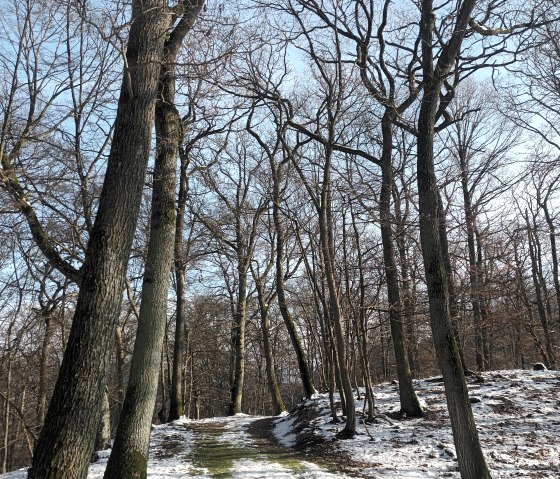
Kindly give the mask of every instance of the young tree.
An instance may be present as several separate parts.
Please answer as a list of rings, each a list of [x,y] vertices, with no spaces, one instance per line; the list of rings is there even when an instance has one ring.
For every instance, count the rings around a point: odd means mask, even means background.
[[[272,181],[272,189],[271,198],[275,235],[275,275],[278,306],[295,352],[303,388],[306,397],[311,398],[316,392],[311,371],[309,367],[308,362],[296,325],[289,308],[285,285],[286,278],[285,265],[286,236],[284,222],[281,211],[285,187],[287,166],[292,158],[292,154],[287,147],[286,130],[282,117],[282,110],[273,109],[274,120],[273,125],[276,129],[276,137],[273,144],[269,145],[255,129],[251,124],[253,114],[248,118],[247,130],[255,139],[267,157]]]

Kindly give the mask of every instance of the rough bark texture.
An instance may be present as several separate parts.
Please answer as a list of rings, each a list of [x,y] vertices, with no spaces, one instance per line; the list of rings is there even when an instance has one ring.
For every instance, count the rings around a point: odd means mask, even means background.
[[[108,449],[111,445],[111,429],[110,406],[108,392],[106,387],[103,397],[101,412],[101,416],[98,427],[96,437],[95,443],[94,450],[98,451]]]
[[[423,0],[420,26],[422,45],[422,62],[424,81],[424,94],[419,112],[418,129],[417,162],[421,242],[429,300],[431,325],[437,356],[443,375],[447,401],[461,477],[465,479],[487,479],[491,477],[482,452],[468,394],[467,387],[458,348],[452,331],[447,272],[444,262],[440,225],[442,214],[433,156],[434,129],[439,101],[439,96],[444,79],[451,69],[460,51],[461,44],[464,37],[468,21],[475,4],[475,0],[465,0],[458,11],[454,33],[440,54],[437,64],[434,68],[432,41],[435,17],[431,0]]]
[[[344,409],[347,417],[345,428],[339,433],[339,437],[343,439],[352,438],[355,434],[356,425],[355,406],[355,401],[346,359],[346,340],[344,332],[342,315],[337,284],[334,271],[334,246],[332,234],[331,199],[331,166],[330,162],[331,154],[327,151],[324,169],[319,214],[319,221],[321,248],[323,256],[325,279],[328,290],[330,312],[333,328],[337,362],[340,373],[340,383],[341,401],[344,395]]]
[[[242,412],[242,404],[245,369],[245,340],[247,312],[247,270],[243,260],[242,254],[238,251],[238,267],[239,281],[237,303],[235,307],[234,320],[232,334],[233,364],[232,374],[231,396],[230,404],[228,410],[228,415],[234,415]]]
[[[170,408],[168,418],[169,422],[179,419],[184,413],[184,395],[183,386],[184,378],[183,369],[185,354],[186,328],[186,299],[184,291],[186,286],[184,280],[186,272],[183,270],[176,270],[176,290],[177,294],[175,331],[172,372],[170,399]]]
[[[173,365],[170,396],[170,409],[168,419],[169,422],[179,419],[184,413],[184,396],[183,385],[184,379],[183,368],[185,353],[186,329],[186,318],[187,314],[185,289],[186,259],[183,249],[183,233],[185,209],[187,197],[187,183],[188,179],[186,175],[184,162],[182,160],[175,233],[174,258],[175,267],[176,293],[176,313],[174,347],[173,356]]]
[[[167,18],[162,0],[133,1],[132,20],[126,57],[127,61],[119,101],[113,139],[97,215],[88,246],[82,271],[81,286],[68,343],[44,426],[36,447],[32,465],[27,476],[31,479],[77,479],[85,477],[94,444],[114,339],[115,324],[120,311],[125,272],[138,215],[146,169],[149,156],[154,112]]]
[[[182,22],[188,22],[188,26],[180,37],[173,37],[174,31],[165,45],[165,60],[161,68],[158,98],[155,111],[156,149],[151,210],[150,235],[141,298],[141,307],[127,391],[112,451],[104,477],[108,479],[146,478],[151,422],[156,400],[167,314],[167,298],[174,255],[175,229],[175,200],[177,157],[180,138],[180,117],[175,105],[175,65],[178,49],[201,7],[197,6],[191,19],[191,12],[187,10],[176,28],[181,27]]]
[[[178,115],[174,107],[159,100],[156,109],[156,125],[158,154],[155,161],[150,234],[142,291],[140,314],[127,391],[111,456],[108,463],[104,478],[145,477],[148,454],[149,434],[156,396],[163,339],[165,330],[169,281],[173,255],[175,186],[176,146],[178,142]]]

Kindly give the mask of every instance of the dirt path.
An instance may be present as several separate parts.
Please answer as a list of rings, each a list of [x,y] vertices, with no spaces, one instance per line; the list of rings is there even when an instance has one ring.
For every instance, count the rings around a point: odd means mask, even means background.
[[[191,437],[188,453],[178,440],[160,441],[155,450],[155,457],[161,459],[172,456],[184,456],[191,464],[189,476],[199,478],[304,479],[329,479],[358,477],[348,475],[342,472],[343,468],[333,455],[321,454],[312,448],[299,451],[279,445],[271,432],[272,422],[271,418],[259,419],[247,417],[238,417],[215,420],[191,421],[173,427],[185,430]]]
[[[319,465],[331,473],[336,474],[340,477],[342,476],[356,478],[367,477],[356,472],[357,464],[351,460],[349,456],[342,451],[336,450],[332,443],[324,442],[318,442],[316,437],[308,441],[296,449],[283,447],[279,444],[273,433],[274,421],[275,418],[267,417],[268,418],[257,419],[250,423],[247,429],[248,434],[258,443],[260,448],[264,451],[268,451],[272,454],[291,454],[292,456],[301,460],[311,461]]]

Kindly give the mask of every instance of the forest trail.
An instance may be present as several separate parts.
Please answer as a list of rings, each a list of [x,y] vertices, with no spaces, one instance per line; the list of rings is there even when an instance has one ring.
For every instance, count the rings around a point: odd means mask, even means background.
[[[265,417],[241,416],[195,420],[182,419],[170,424],[153,426],[147,479],[200,479],[223,478],[254,479],[323,479],[370,477],[381,479],[460,479],[441,376],[414,381],[419,395],[426,403],[426,416],[422,419],[393,419],[399,407],[398,386],[390,383],[378,384],[375,390],[376,420],[367,426],[359,420],[357,436],[351,441],[336,441],[336,436],[343,424],[332,424],[328,393],[300,403],[287,417]],[[560,475],[560,371],[507,370],[483,373],[480,380],[474,377],[469,380],[469,390],[483,448],[494,477],[504,479],[558,479]],[[110,450],[97,452],[97,460],[91,463],[87,479],[102,479]],[[0,479],[26,479],[26,469],[0,475]],[[358,410],[362,410],[363,394],[357,402]]]
[[[279,445],[273,440],[271,431],[272,419],[242,415],[231,417],[197,420],[180,420],[168,425],[155,426],[151,436],[150,457],[148,467],[148,479],[168,479],[188,477],[194,479],[230,478],[247,479],[330,479],[359,477],[342,474],[337,466],[336,457],[323,455],[317,457]],[[101,452],[101,458],[90,466],[88,479],[102,479],[106,460]]]
[[[264,435],[250,435],[249,431],[258,428],[257,423],[264,420],[252,417],[237,416],[233,418],[225,418],[206,421],[191,421],[174,427],[186,429],[192,436],[192,447],[189,452],[189,459],[193,465],[194,477],[207,478],[280,478],[284,479],[309,478],[332,478],[343,477],[339,474],[328,472],[334,465],[327,464],[323,458],[320,465],[303,454],[290,448],[279,446]],[[176,454],[174,449],[182,446],[177,442],[176,446],[162,444],[154,454]]]

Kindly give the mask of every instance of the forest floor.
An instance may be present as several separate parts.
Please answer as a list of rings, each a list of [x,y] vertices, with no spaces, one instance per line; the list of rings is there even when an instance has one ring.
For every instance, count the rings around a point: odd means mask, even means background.
[[[336,441],[336,434],[345,423],[332,424],[328,396],[322,394],[301,403],[290,414],[271,418],[261,418],[242,415],[226,418],[213,418],[196,421],[183,419],[168,425],[153,426],[148,473],[148,479],[210,478],[269,479],[310,479],[361,478],[366,477],[383,479],[434,478],[459,478],[442,381],[438,377],[414,381],[418,394],[428,409],[424,419],[396,419],[399,407],[397,386],[386,383],[375,387],[376,419],[372,424],[364,424],[359,413],[358,435],[352,440]],[[469,389],[481,441],[493,478],[557,479],[560,475],[560,371],[492,371],[469,381]],[[91,464],[87,479],[102,479],[109,451],[100,451],[97,462]],[[0,476],[1,479],[25,479],[25,469]],[[356,406],[360,412],[363,404],[360,398]]]

